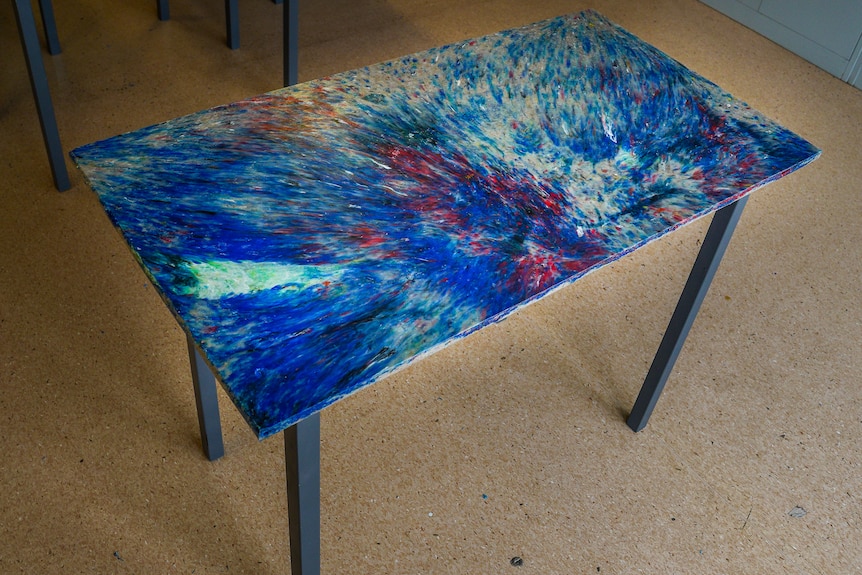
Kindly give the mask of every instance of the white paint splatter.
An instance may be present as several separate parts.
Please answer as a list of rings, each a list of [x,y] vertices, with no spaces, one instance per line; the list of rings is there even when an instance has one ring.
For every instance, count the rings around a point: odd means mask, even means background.
[[[617,139],[614,133],[612,124],[603,111],[601,114],[601,118],[604,134],[612,141],[616,144],[617,143]]]

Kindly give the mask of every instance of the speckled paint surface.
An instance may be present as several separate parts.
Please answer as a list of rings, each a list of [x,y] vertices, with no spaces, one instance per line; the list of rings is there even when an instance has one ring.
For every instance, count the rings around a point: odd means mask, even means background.
[[[259,437],[268,436],[410,362],[615,259],[814,160],[818,149],[592,11],[431,50],[263,95],[78,148],[72,156],[151,279],[202,350],[235,403]]]

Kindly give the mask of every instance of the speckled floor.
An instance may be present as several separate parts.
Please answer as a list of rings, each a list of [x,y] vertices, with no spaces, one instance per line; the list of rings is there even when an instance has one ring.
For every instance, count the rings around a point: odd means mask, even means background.
[[[411,0],[301,1],[300,80],[312,78],[591,6],[824,149],[819,161],[754,194],[666,390],[646,431],[634,435],[624,422],[709,222],[696,223],[322,412],[322,569],[324,573],[560,574],[697,573],[854,573],[862,562],[862,198],[862,93],[694,0],[627,1]],[[201,455],[184,336],[75,171],[70,192],[54,191],[10,4],[0,8],[0,365],[0,573],[229,573],[288,573],[286,502],[281,438],[258,442],[224,396],[221,400],[228,456],[212,464]],[[54,2],[64,54],[45,58],[65,149],[281,86],[281,7],[264,0],[242,1],[242,48],[231,52],[224,44],[223,3],[174,0],[170,22],[158,22],[153,0]]]

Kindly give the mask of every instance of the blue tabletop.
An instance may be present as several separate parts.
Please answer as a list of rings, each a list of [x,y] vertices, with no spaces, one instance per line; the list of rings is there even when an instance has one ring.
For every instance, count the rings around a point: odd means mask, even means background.
[[[246,420],[261,438],[275,433],[402,366],[623,255],[814,160],[818,149],[594,12],[585,12],[427,51],[208,110],[76,149],[72,154],[108,214],[185,329],[191,334]]]

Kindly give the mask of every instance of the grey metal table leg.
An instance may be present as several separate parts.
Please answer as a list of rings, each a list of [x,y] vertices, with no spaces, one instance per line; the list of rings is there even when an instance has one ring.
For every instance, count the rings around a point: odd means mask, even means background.
[[[285,430],[284,435],[288,501],[291,571],[292,575],[319,575],[320,570],[320,416],[318,412]]]
[[[225,454],[220,422],[217,394],[217,384],[214,376],[191,338],[187,336],[192,374],[203,450],[208,459],[214,462]]]
[[[43,28],[49,53],[53,55],[61,54],[61,49],[51,0],[39,0],[40,11],[42,16]]]
[[[670,374],[713,278],[747,201],[748,195],[741,199],[716,211],[696,260],[643,385],[627,422],[630,428],[637,432],[645,427]]]
[[[296,84],[298,80],[298,0],[287,0],[284,5],[283,42],[283,52],[284,86],[290,86]]]
[[[232,49],[238,49],[240,45],[239,12],[238,11],[238,0],[225,0],[226,30],[226,39],[228,47]],[[158,19],[162,21],[166,21],[170,19],[169,0],[157,0],[157,5]]]
[[[226,28],[227,40],[227,44],[230,49],[238,49],[240,45],[239,14],[238,11],[238,0],[225,0]]]
[[[24,52],[31,84],[35,99],[44,142],[46,147],[52,172],[53,180],[56,188],[61,191],[69,189],[71,185],[66,166],[43,61],[30,0],[13,0],[14,10]]]

